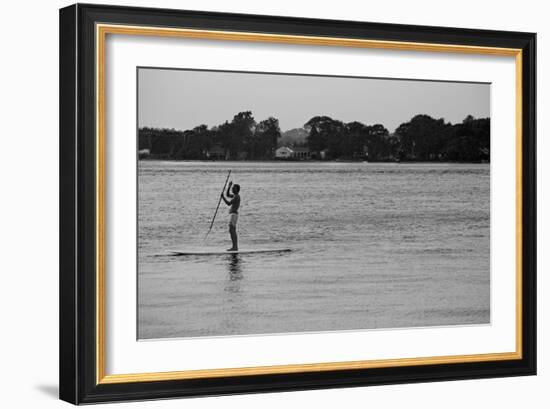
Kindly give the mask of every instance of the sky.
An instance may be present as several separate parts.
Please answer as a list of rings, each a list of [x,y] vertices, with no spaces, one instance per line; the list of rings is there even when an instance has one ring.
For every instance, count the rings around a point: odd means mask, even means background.
[[[468,114],[477,117],[490,117],[490,84],[424,81],[395,79],[354,78],[212,71],[200,71],[148,68],[140,68],[138,72],[138,126],[143,126],[187,130],[203,124],[211,127],[232,119],[240,111],[252,111],[254,118],[258,122],[272,116],[278,119],[282,131],[303,126],[311,117],[325,115],[345,122],[358,121],[368,125],[382,124],[391,132],[417,114],[425,114],[454,123],[461,122]]]

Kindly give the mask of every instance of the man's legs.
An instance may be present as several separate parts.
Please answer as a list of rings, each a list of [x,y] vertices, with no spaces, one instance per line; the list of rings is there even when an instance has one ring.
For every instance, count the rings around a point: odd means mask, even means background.
[[[229,230],[232,242],[232,249],[230,250],[238,250],[238,238],[236,230],[236,226],[233,224],[231,224],[229,228]]]
[[[238,216],[237,214],[230,214],[229,229],[230,236],[232,241],[232,247],[226,251],[233,251],[238,250],[238,238],[237,234],[236,227]]]

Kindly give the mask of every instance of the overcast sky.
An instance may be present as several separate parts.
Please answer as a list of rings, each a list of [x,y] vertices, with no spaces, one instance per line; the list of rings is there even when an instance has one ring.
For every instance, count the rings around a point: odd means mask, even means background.
[[[158,69],[140,68],[138,80],[138,126],[174,128],[184,130],[203,124],[211,127],[232,119],[235,114],[241,111],[251,110],[257,122],[272,116],[279,118],[281,131],[300,127],[312,117],[318,115],[326,115],[345,122],[358,121],[371,125],[377,123],[383,124],[391,133],[402,123],[407,121],[417,114],[425,114],[454,123],[461,122],[469,113],[475,117],[490,117],[490,84],[481,84],[400,80],[387,80],[363,78],[345,78],[317,76],[282,75]]]

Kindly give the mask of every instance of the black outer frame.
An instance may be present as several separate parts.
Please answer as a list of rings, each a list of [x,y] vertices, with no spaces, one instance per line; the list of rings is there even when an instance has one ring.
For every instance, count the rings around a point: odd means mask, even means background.
[[[311,19],[144,8],[76,4],[60,10],[60,334],[60,399],[76,404],[115,401],[316,389],[526,375],[536,375],[536,154],[535,150],[536,116],[536,33],[526,33]],[[333,371],[312,373],[242,376],[226,378],[110,384],[96,384],[96,205],[95,177],[96,173],[95,70],[95,23],[104,23],[194,28],[203,29],[382,40],[515,48],[523,49],[523,213],[522,217],[523,229],[523,356],[521,360]]]

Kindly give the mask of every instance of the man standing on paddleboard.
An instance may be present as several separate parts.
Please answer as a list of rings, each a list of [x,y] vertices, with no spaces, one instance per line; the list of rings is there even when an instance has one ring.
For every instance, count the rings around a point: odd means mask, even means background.
[[[222,191],[221,197],[226,204],[226,205],[230,206],[229,213],[229,230],[232,242],[232,247],[226,251],[238,251],[238,240],[236,228],[238,219],[238,210],[240,206],[240,186],[237,184],[233,185],[231,180],[228,186],[226,196],[231,199],[229,200],[225,197]]]

